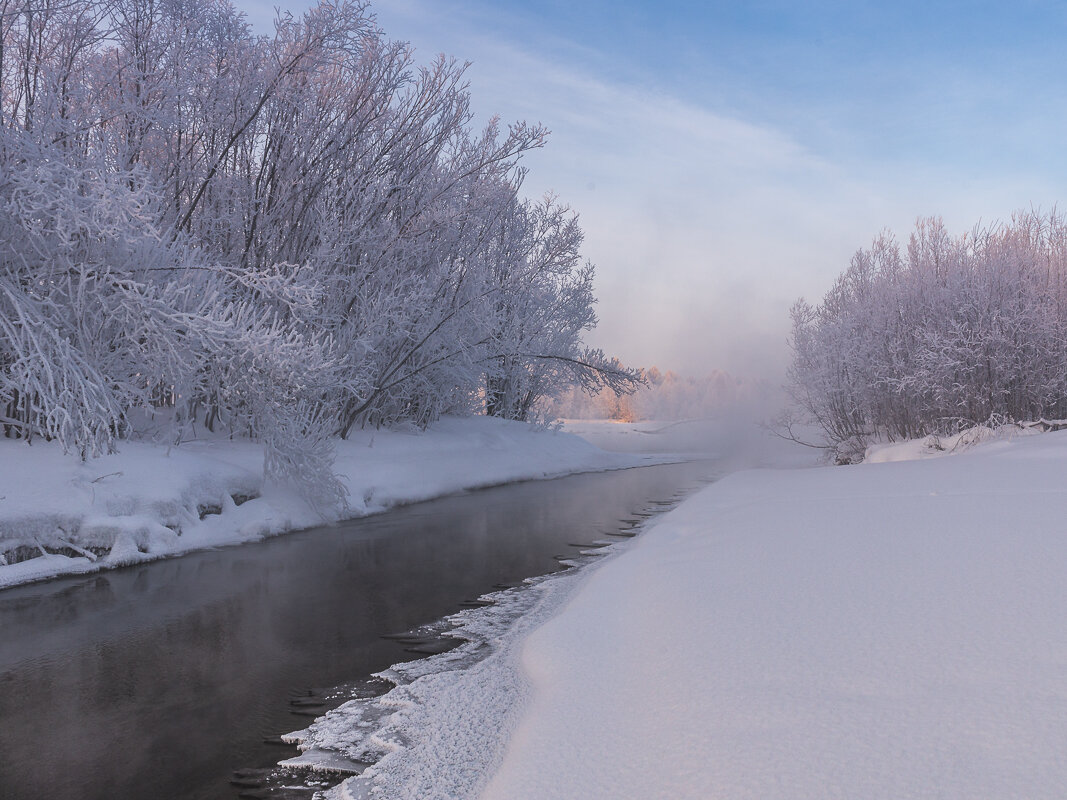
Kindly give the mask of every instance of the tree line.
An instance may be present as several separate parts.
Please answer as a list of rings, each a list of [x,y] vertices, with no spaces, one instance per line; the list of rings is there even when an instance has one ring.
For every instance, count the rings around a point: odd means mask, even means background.
[[[578,254],[583,236],[576,214],[552,196],[533,202],[522,197],[522,155],[545,144],[545,127],[523,123],[474,127],[464,64],[444,57],[418,65],[408,44],[387,39],[364,2],[323,2],[299,17],[280,13],[272,35],[256,35],[227,0],[0,0],[0,421],[7,436],[53,438],[84,457],[107,451],[128,434],[132,409],[167,409],[176,440],[198,425],[265,440],[269,474],[329,472],[328,440],[365,424],[428,423],[442,413],[480,411],[517,420],[530,418],[539,399],[570,387],[630,389],[639,376],[580,341],[594,324],[593,267]]]
[[[1067,224],[1061,214],[1033,212],[1015,214],[1008,223],[976,227],[963,235],[951,236],[939,218],[920,219],[905,248],[888,232],[854,255],[851,264],[817,306],[799,300],[792,309],[792,364],[789,384],[796,403],[821,430],[842,461],[856,458],[872,440],[895,440],[955,432],[985,422],[1067,418]]]

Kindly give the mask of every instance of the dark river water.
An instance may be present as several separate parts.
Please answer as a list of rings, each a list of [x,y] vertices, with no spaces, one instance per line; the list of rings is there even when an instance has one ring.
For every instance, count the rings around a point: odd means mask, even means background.
[[[586,475],[500,487],[418,504],[349,523],[79,578],[62,579],[0,592],[0,798],[7,800],[235,799],[238,791],[229,784],[235,768],[268,766],[297,752],[263,740],[305,727],[311,718],[292,714],[291,697],[312,688],[336,686],[413,657],[396,641],[382,638],[459,610],[462,603],[501,585],[558,569],[556,557],[576,554],[576,547],[627,527],[633,514],[692,489],[715,474],[715,464],[697,462]]]

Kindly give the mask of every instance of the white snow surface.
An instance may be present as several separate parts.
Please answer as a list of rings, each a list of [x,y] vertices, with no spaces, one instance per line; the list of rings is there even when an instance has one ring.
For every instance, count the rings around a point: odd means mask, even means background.
[[[349,491],[349,509],[326,512],[314,509],[289,487],[263,484],[261,445],[222,437],[170,447],[142,442],[123,442],[118,453],[82,462],[52,443],[0,439],[0,553],[21,551],[23,560],[0,564],[0,587],[163,557],[214,546],[234,544],[381,511],[395,505],[512,481],[553,477],[575,472],[612,469],[665,460],[654,456],[604,452],[576,436],[487,417],[445,418],[424,431],[365,430],[337,444],[336,467]]]
[[[349,702],[317,719],[309,728],[282,737],[300,745],[302,755],[280,763],[328,769],[332,763],[373,762],[366,770],[326,793],[329,800],[356,800],[360,798],[401,798],[420,799],[472,797],[499,764],[508,733],[518,724],[529,688],[518,665],[518,651],[529,632],[557,612],[579,583],[581,572],[571,572],[530,581],[523,587],[484,596],[495,605],[457,613],[447,620],[457,627],[452,634],[466,641],[459,649],[420,660],[395,665],[379,675],[394,682],[397,686],[383,697]]]
[[[583,585],[589,564],[578,570],[529,581],[527,587],[488,595],[495,605],[461,612],[448,620],[457,627],[454,634],[467,642],[455,651],[395,666],[381,674],[398,685],[384,697],[352,701],[316,720],[310,727],[286,736],[305,752],[285,764],[330,768],[331,763],[375,762],[360,775],[346,780],[327,794],[330,799],[385,798],[392,800],[430,800],[436,798],[475,798],[502,762],[510,734],[520,722],[533,690],[521,659],[527,636],[556,615]],[[605,448],[633,453],[675,448],[693,454],[716,455],[716,470],[765,462],[808,464],[813,456],[773,438],[749,422],[726,419],[671,422],[618,423],[607,421],[568,421],[565,427]],[[594,562],[627,548],[618,544],[585,555]]]
[[[1067,432],[994,441],[947,458],[800,470],[755,470],[736,473],[694,495],[612,560],[589,572],[570,601],[517,648],[530,688],[523,715],[482,798],[690,798],[704,800],[835,798],[1062,798],[1067,784],[1067,504]]]
[[[975,446],[995,441],[1002,441],[1041,433],[1046,422],[1042,421],[1037,423],[1005,424],[993,427],[984,425],[975,426],[953,435],[941,436],[931,434],[921,438],[892,443],[877,443],[866,447],[863,463],[883,463],[940,457],[964,452]]]

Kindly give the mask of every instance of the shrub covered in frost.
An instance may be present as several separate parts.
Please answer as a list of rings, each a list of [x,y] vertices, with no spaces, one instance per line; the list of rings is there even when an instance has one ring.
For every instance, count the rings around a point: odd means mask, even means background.
[[[878,237],[868,249],[861,250],[817,307],[800,300],[793,307],[791,389],[796,403],[820,426],[831,446],[859,453],[872,441],[917,438],[931,434],[949,434],[989,420],[1059,419],[1067,415],[1067,224],[1060,214],[1019,213],[1007,224],[975,229],[961,236],[951,237],[939,219],[920,220],[905,249],[888,233]]]

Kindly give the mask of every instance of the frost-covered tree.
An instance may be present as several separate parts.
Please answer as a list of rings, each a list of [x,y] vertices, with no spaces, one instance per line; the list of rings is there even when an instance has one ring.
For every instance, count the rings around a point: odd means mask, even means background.
[[[766,408],[774,394],[773,389],[765,380],[733,376],[719,369],[702,376],[684,376],[669,370],[664,373],[654,366],[640,371],[645,383],[632,394],[622,394],[608,390],[591,397],[576,387],[568,389],[556,400],[548,404],[547,415],[569,419],[609,419],[621,421],[659,420],[664,421],[708,419]]]
[[[172,418],[175,440],[199,427],[261,438],[267,443],[266,471],[276,477],[329,474],[329,438],[365,424],[427,423],[444,412],[482,410],[526,419],[535,400],[573,382],[626,388],[636,376],[581,344],[580,335],[593,324],[592,269],[577,256],[582,234],[571,212],[555,203],[529,204],[520,198],[522,155],[546,141],[541,125],[474,126],[464,64],[443,57],[419,66],[409,45],[386,39],[365,3],[353,0],[322,3],[299,16],[280,14],[272,36],[256,36],[227,0],[0,0],[0,419],[8,436],[51,438],[86,456],[104,451],[130,432],[129,417],[137,409]]]
[[[595,326],[592,265],[582,260],[579,251],[583,236],[576,214],[550,197],[536,204],[514,200],[503,215],[500,230],[489,259],[489,297],[491,309],[485,388],[487,414],[526,421],[542,399],[554,397],[571,385],[592,393],[603,388],[628,394],[643,382],[639,372],[624,368],[598,351],[583,347],[580,335]]]
[[[954,431],[995,418],[1013,420],[1066,416],[1067,402],[1067,224],[1059,214],[1019,213],[1007,224],[978,229],[953,238],[938,219],[920,220],[904,251],[888,233],[877,238],[869,249],[861,250],[818,307],[799,301],[793,309],[791,388],[796,401],[846,459],[861,451],[873,439],[893,440]]]

